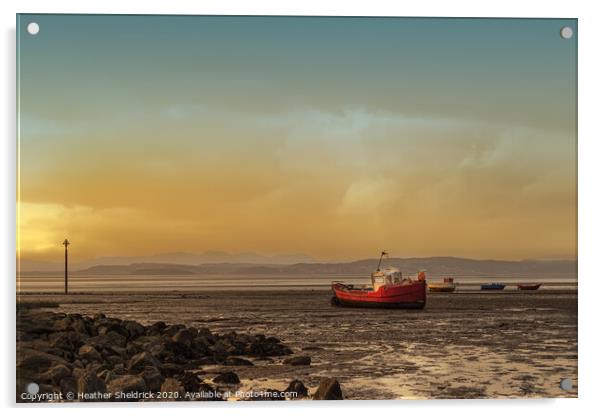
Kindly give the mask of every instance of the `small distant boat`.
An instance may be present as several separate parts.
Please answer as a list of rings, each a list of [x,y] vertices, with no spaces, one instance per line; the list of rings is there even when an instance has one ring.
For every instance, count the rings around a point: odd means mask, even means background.
[[[380,267],[383,256],[388,254],[383,251],[380,258],[376,271],[371,274],[372,285],[355,285],[337,281],[331,283],[332,292],[331,305],[336,306],[366,307],[379,308],[422,309],[426,306],[426,276],[424,272],[419,273],[417,279],[404,278],[400,270],[391,266],[381,271]]]
[[[537,290],[540,288],[541,284],[539,283],[537,284],[518,284],[517,286],[518,290]]]
[[[482,284],[481,286],[481,290],[502,290],[505,288],[505,284],[499,283],[491,283],[487,284]]]
[[[450,277],[446,278],[445,277],[443,283],[429,283],[428,286],[430,292],[454,292],[456,288],[456,284],[454,283],[454,279]]]

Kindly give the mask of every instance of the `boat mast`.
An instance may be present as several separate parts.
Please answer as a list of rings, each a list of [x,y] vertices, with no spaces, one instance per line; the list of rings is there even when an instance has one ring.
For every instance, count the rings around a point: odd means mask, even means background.
[[[380,271],[381,261],[382,263],[383,256],[387,256],[389,254],[385,251],[382,251],[380,257],[377,268],[377,269],[375,270]]]

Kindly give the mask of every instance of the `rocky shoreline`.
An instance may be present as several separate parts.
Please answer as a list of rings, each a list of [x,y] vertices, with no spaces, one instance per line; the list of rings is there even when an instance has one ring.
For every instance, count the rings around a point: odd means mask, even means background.
[[[289,347],[281,343],[279,339],[261,334],[245,334],[232,331],[224,334],[213,333],[206,327],[194,327],[177,324],[169,325],[161,321],[146,326],[134,321],[108,317],[101,313],[91,316],[50,312],[37,309],[23,308],[17,310],[17,373],[16,402],[49,401],[161,401],[182,400],[205,401],[236,399],[241,400],[269,400],[302,399],[327,400],[344,399],[338,380],[324,377],[312,395],[301,380],[294,379],[283,390],[269,389],[259,392],[239,392],[236,387],[242,382],[231,367],[261,365],[262,360],[284,356],[283,365],[311,366],[311,356],[295,356]],[[204,366],[219,367],[219,374],[211,378],[205,378]]]

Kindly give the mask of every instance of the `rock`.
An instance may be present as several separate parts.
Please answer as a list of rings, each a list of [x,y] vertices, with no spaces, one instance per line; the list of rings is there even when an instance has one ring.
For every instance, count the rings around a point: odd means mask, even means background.
[[[295,366],[301,366],[310,365],[311,363],[311,358],[308,356],[299,356],[297,357],[293,357],[287,358],[283,360],[283,364],[285,364]]]
[[[287,347],[281,344],[279,340],[273,337],[267,338],[259,333],[255,338],[255,339],[245,346],[244,351],[244,355],[248,355],[257,357],[278,356],[292,354],[292,351]]]
[[[107,364],[99,362],[93,362],[91,363],[87,364],[83,371],[91,371],[97,374],[105,370],[109,370],[110,368]]]
[[[79,394],[98,393],[106,393],[106,386],[104,381],[97,377],[95,373],[91,371],[87,371],[81,374],[77,380],[77,390]]]
[[[174,342],[182,344],[189,348],[192,346],[194,339],[194,335],[191,330],[185,329],[181,329],[174,335],[173,335],[172,339]]]
[[[197,337],[201,337],[205,338],[211,342],[212,343],[215,341],[214,336],[209,329],[205,327],[200,327],[202,328],[197,328]]]
[[[184,389],[178,380],[174,378],[166,378],[161,387],[161,392],[166,394],[165,400],[183,400],[185,393]]]
[[[199,337],[197,337],[194,339],[191,347],[195,352],[198,356],[205,356],[210,354],[211,352],[211,345],[213,345],[213,343],[209,341],[209,339],[203,336]]]
[[[164,321],[158,321],[151,325],[152,326],[147,327],[147,333],[159,333],[159,334],[163,332],[167,326]]]
[[[220,374],[213,379],[213,382],[219,384],[240,384],[240,380],[238,376],[233,372],[228,371],[230,372],[225,372]]]
[[[120,377],[120,375],[116,374],[114,371],[110,370],[105,373],[102,374],[103,377],[102,378],[107,386],[112,381]]]
[[[161,369],[163,374],[168,377],[172,377],[182,373],[184,370],[184,366],[180,364],[172,363],[163,363],[160,367]]]
[[[71,316],[67,316],[63,318],[55,321],[53,325],[55,331],[67,331],[72,329],[73,319]]]
[[[343,397],[339,382],[334,378],[326,378],[322,379],[318,388],[313,396],[313,400],[342,400]]]
[[[107,318],[103,313],[96,313],[92,318],[93,321],[97,321],[104,320]]]
[[[74,331],[63,331],[59,332],[56,332],[49,334],[48,339],[50,345],[54,348],[59,348],[65,350],[73,351],[78,349],[82,343],[82,336],[78,334]]]
[[[107,318],[107,319],[94,323],[96,330],[99,335],[104,335],[110,332],[114,332],[126,338],[128,337],[128,332],[123,324],[122,320],[115,318]]]
[[[97,373],[98,378],[103,379],[101,380],[106,380],[107,376],[111,373],[111,370],[107,369],[104,369]]]
[[[85,344],[79,349],[78,354],[80,358],[81,359],[89,361],[87,362],[101,361],[102,357],[100,353],[94,347],[94,346],[87,344]]]
[[[198,392],[200,387],[201,381],[196,373],[188,371],[182,374],[177,378],[186,392]]]
[[[289,396],[292,398],[296,398],[307,397],[308,395],[308,390],[303,383],[299,380],[296,379],[292,381],[286,389],[285,392],[292,393],[296,393],[296,396]]]
[[[210,348],[210,351],[213,355],[225,357],[229,355],[231,355],[235,353],[235,348],[232,346],[225,340],[219,339],[221,340],[217,340]]]
[[[217,390],[213,388],[209,383],[201,382],[199,387],[197,391],[201,394],[201,398],[196,399],[202,401],[223,401],[223,398],[218,394]]]
[[[17,356],[16,365],[18,369],[31,370],[38,372],[42,371],[59,364],[68,365],[67,361],[60,357],[54,355],[28,348],[17,348]]]
[[[142,392],[147,391],[147,387],[145,382],[143,378],[139,376],[135,375],[123,375],[115,378],[110,381],[107,386],[107,391],[114,395],[121,392],[125,393]]]
[[[152,366],[146,366],[143,371],[139,374],[144,380],[148,389],[151,391],[155,392],[160,390],[163,383],[165,379],[162,374],[160,370],[156,367]]]
[[[114,331],[109,331],[96,336],[89,339],[88,343],[96,348],[100,348],[116,346],[123,347],[125,348],[126,344],[126,337]]]
[[[76,394],[78,392],[78,388],[77,381],[74,377],[70,376],[63,378],[59,381],[59,385],[60,389],[64,396],[68,393]]]
[[[163,346],[164,350],[159,356],[163,361],[169,362],[173,362],[183,364],[187,363],[190,359],[195,358],[195,353],[193,349],[189,347],[182,343],[176,342],[170,339],[169,339],[164,342]]]
[[[250,361],[239,357],[229,357],[224,361],[225,365],[234,366],[251,366],[255,365]]]
[[[66,365],[62,364],[58,364],[46,370],[47,371],[40,375],[40,379],[51,384],[59,385],[61,380],[66,377],[70,377],[72,372]]]
[[[118,364],[122,363],[123,358],[121,356],[115,355],[110,355],[108,356],[107,356],[105,360],[106,360],[107,364],[113,367]]]
[[[77,333],[82,336],[88,337],[90,334],[86,325],[85,321],[81,319],[76,319],[78,320],[74,320],[73,324],[71,326],[72,329]]]
[[[171,337],[173,336],[179,331],[186,328],[184,325],[180,324],[174,324],[176,325],[171,325],[165,328],[163,332]]]
[[[123,323],[123,327],[124,327],[128,334],[128,339],[132,340],[144,335],[146,331],[144,326],[134,321],[124,321]]]
[[[156,367],[160,366],[160,362],[151,354],[145,351],[135,355],[131,358],[129,362],[127,367],[129,371],[137,372],[139,371],[143,371],[147,366]]]

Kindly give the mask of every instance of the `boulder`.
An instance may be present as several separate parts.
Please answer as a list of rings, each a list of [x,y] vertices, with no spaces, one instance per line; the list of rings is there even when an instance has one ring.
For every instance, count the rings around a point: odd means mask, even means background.
[[[99,321],[107,319],[107,317],[102,313],[96,313],[92,318],[93,321]]]
[[[126,393],[139,392],[143,392],[147,391],[147,387],[145,382],[143,378],[137,375],[123,375],[114,378],[108,382],[107,391],[113,395],[120,392]]]
[[[48,335],[48,339],[50,347],[71,351],[75,351],[81,346],[83,337],[74,331],[63,331],[59,332],[55,332]]]
[[[197,400],[204,401],[223,401],[223,397],[219,394],[217,390],[209,384],[204,382],[201,382],[197,392],[202,393],[202,397]]]
[[[334,378],[325,378],[321,380],[321,381],[319,386],[313,396],[313,400],[342,400],[343,397],[339,382]]]
[[[78,393],[82,394],[89,393],[106,393],[106,386],[104,381],[97,377],[96,372],[89,371],[85,371],[78,377],[77,382],[77,389]]]
[[[296,393],[296,396],[292,395],[289,397],[294,398],[308,397],[308,390],[303,383],[300,380],[294,379],[285,390],[285,392],[292,393]]]
[[[177,333],[172,336],[172,339],[174,342],[182,344],[189,348],[191,347],[195,338],[193,332],[187,329],[180,329]]]
[[[310,365],[311,363],[311,357],[307,356],[300,356],[296,357],[293,357],[287,358],[283,360],[283,364],[285,364],[295,366],[303,366]]]
[[[128,334],[128,339],[132,340],[144,335],[146,331],[144,326],[134,321],[124,321],[123,323],[123,327],[124,327]]]
[[[160,391],[162,385],[165,379],[162,374],[160,370],[156,367],[152,366],[146,366],[143,371],[139,374],[144,380],[148,389],[154,392]]]
[[[50,384],[54,384],[58,385],[63,378],[70,377],[72,373],[70,368],[63,364],[58,364],[51,367],[45,372],[40,375],[41,380]]]
[[[184,389],[178,380],[174,378],[168,378],[161,384],[161,393],[165,393],[166,395],[164,399],[167,400],[183,400],[185,393]]]
[[[23,370],[31,370],[37,372],[44,371],[59,364],[68,365],[67,361],[58,356],[28,348],[17,348],[16,367]]]
[[[106,357],[105,360],[107,364],[113,367],[117,365],[122,363],[123,359],[121,356],[115,355],[110,355]]]
[[[213,379],[213,382],[217,384],[240,384],[240,380],[238,376],[233,372],[228,371],[220,374]]]
[[[215,341],[215,337],[208,328],[204,327],[203,327],[195,329],[197,330],[197,337],[201,337],[205,338],[212,343]]]
[[[73,319],[71,316],[65,316],[64,318],[54,321],[53,326],[56,332],[57,331],[67,331],[72,329]]]
[[[107,331],[109,332],[102,333],[96,336],[89,339],[88,343],[96,348],[101,348],[115,346],[126,347],[126,337],[114,331]]]
[[[59,383],[59,385],[60,389],[64,396],[66,396],[68,392],[69,393],[75,394],[78,392],[78,388],[77,381],[73,376],[67,376],[69,377],[62,378]]]
[[[82,336],[86,337],[90,335],[88,328],[85,321],[82,319],[75,319],[70,327],[77,333]]]
[[[163,374],[167,377],[172,377],[182,373],[184,371],[184,367],[182,364],[172,363],[163,363],[160,367]]]
[[[131,358],[127,366],[128,370],[134,372],[143,371],[147,366],[156,367],[160,366],[160,362],[152,355],[148,352],[145,351],[135,355]]]
[[[197,356],[206,356],[211,354],[211,346],[214,343],[207,338],[203,336],[200,337],[197,337],[193,340],[191,348],[194,350]]]
[[[163,332],[169,336],[171,337],[173,336],[179,331],[186,328],[185,325],[179,324],[174,324],[176,325],[171,325],[165,328]]]
[[[78,353],[79,357],[83,360],[87,360],[89,362],[99,361],[103,360],[101,355],[95,347],[89,344],[85,344],[79,348]]]
[[[165,329],[168,326],[162,321],[158,321],[147,327],[147,333],[151,334],[153,333],[157,333],[161,334]]]
[[[179,381],[186,392],[198,392],[201,384],[201,380],[199,379],[198,375],[190,371],[186,371],[177,377],[178,382]]]

